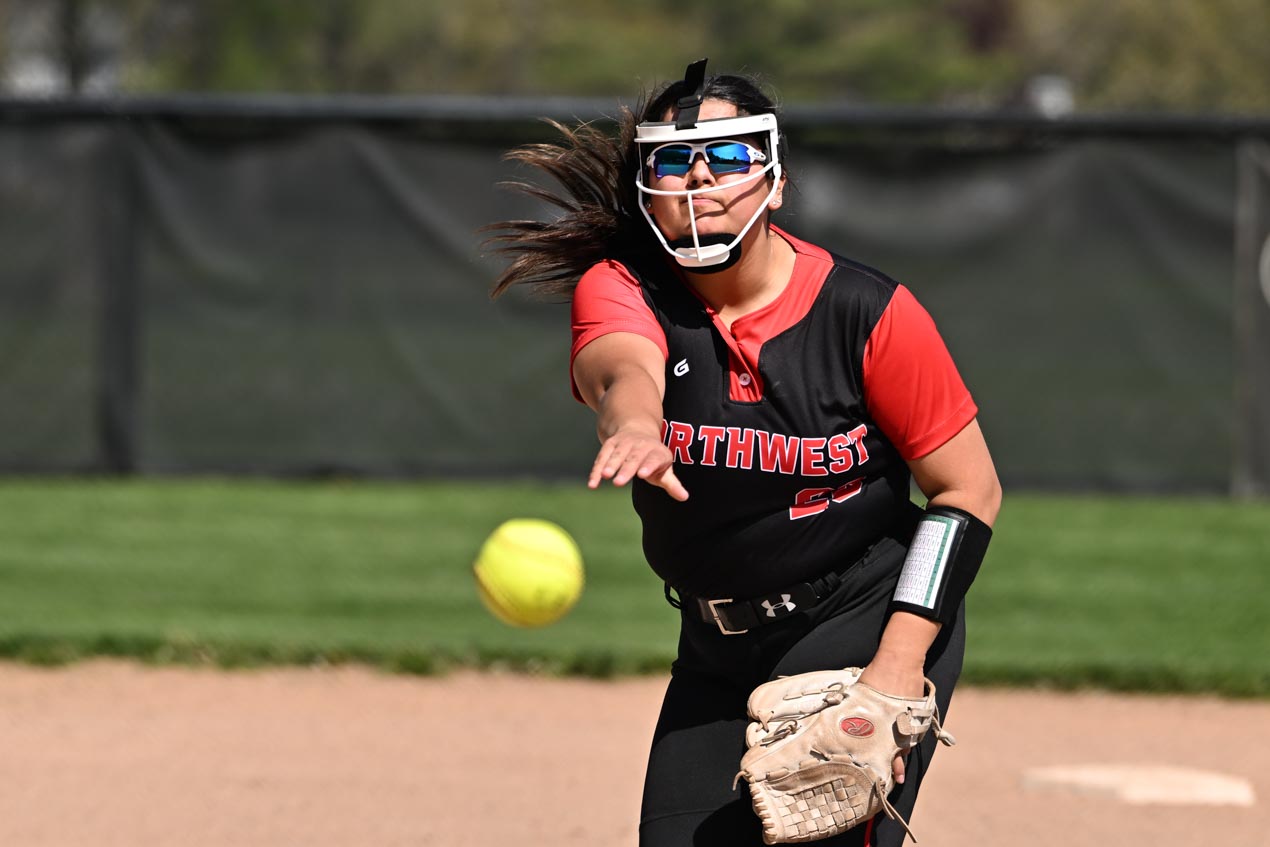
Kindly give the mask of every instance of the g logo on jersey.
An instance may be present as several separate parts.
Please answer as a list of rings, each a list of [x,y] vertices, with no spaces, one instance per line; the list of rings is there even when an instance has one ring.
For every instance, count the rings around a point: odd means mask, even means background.
[[[673,369],[674,375],[680,377],[686,375],[689,371],[689,365],[687,359],[685,358],[676,363]]]

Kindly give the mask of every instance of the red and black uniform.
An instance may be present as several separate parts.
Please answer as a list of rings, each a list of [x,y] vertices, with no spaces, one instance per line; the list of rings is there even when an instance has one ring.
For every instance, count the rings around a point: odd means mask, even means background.
[[[641,828],[642,843],[650,845],[762,844],[746,792],[730,789],[744,747],[745,699],[753,687],[777,675],[865,664],[872,658],[919,510],[910,500],[907,462],[939,447],[975,418],[976,408],[928,314],[907,289],[876,270],[837,256],[773,228],[797,251],[792,279],[775,302],[725,325],[669,263],[636,269],[618,262],[600,262],[583,276],[573,298],[573,353],[608,332],[633,332],[655,341],[666,357],[663,435],[690,499],[679,503],[657,487],[635,480],[632,497],[643,524],[643,550],[654,571],[684,599],[680,649],[650,758]],[[700,615],[707,599],[755,598],[827,576],[836,576],[815,604],[739,636]],[[946,706],[961,665],[961,616],[932,646],[928,670]],[[891,799],[906,814],[934,740],[910,756],[908,778]],[[888,821],[857,829],[825,844],[893,843]]]

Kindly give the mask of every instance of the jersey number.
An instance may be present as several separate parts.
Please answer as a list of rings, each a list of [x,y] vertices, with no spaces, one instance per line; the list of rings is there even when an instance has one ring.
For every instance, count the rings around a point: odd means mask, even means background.
[[[832,503],[841,503],[859,494],[863,487],[864,480],[860,478],[848,482],[835,489],[829,488],[809,488],[799,491],[796,496],[794,505],[790,507],[790,519],[795,520],[815,515],[827,510]]]

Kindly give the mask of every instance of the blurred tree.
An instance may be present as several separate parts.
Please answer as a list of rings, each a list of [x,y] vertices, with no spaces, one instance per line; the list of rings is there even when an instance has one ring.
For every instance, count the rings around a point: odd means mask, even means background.
[[[751,0],[684,5],[674,0],[651,0],[634,9],[602,0],[468,0],[463,4],[393,0],[318,0],[299,7],[279,0],[223,0],[214,4],[149,0],[151,22],[174,36],[156,59],[163,71],[152,82],[202,90],[257,90],[285,85],[292,90],[349,90],[429,93],[607,95],[630,97],[674,75],[691,59],[710,54],[714,68],[739,67],[769,73],[788,97],[815,99],[847,97],[906,102],[960,101],[988,102],[1011,83],[1014,64],[1000,38],[983,36],[1009,27],[1009,0],[958,0],[949,4],[918,0]],[[329,45],[325,51],[304,48],[315,39]]]
[[[608,96],[627,100],[680,73],[687,61],[709,55],[713,70],[743,70],[766,75],[786,101],[838,100],[989,107],[1014,102],[1033,76],[1059,76],[1071,81],[1079,107],[1105,109],[1270,110],[1270,0],[847,0],[734,0],[686,4],[673,0],[618,4],[605,0],[126,0],[54,0],[60,12],[59,60],[73,81],[96,59],[82,51],[103,11],[125,24],[119,58],[122,89],[137,92],[172,91]],[[0,0],[5,6],[40,4],[40,0]]]
[[[985,0],[934,3],[929,0],[832,0],[820,3],[785,0],[790,14],[769,22],[765,29],[753,32],[750,48],[754,63],[763,63],[779,74],[788,96],[806,100],[847,99],[876,102],[989,105],[1008,89],[1016,73],[1014,59],[1004,47],[1010,24],[1008,3]],[[754,2],[756,16],[763,3]],[[983,39],[988,31],[994,32],[990,40]]]
[[[1017,0],[1021,25],[1019,53],[1031,73],[1059,73],[1071,79],[1080,105],[1091,108],[1247,112],[1270,111],[1270,4],[1265,0],[1116,0],[1066,0],[1061,5],[1045,0]]]
[[[85,25],[85,3],[81,0],[58,0],[56,7],[56,42],[62,66],[65,70],[68,86],[71,91],[81,90],[90,68],[91,59]]]
[[[350,0],[309,0],[303,3],[275,0],[116,0],[129,19],[131,36],[125,55],[125,85],[132,90],[247,91],[281,91],[310,92],[338,90],[334,72],[340,68],[342,33],[341,25],[361,5]]]
[[[90,88],[104,88],[113,84],[110,66],[119,29],[110,4],[101,0],[4,0],[0,5],[0,66],[6,83],[19,87],[28,86],[40,93],[78,93]]]

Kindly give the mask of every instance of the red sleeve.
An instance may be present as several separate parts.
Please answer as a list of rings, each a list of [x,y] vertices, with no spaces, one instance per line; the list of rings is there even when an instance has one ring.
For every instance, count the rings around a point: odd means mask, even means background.
[[[898,286],[865,345],[863,368],[866,402],[870,413],[906,461],[920,458],[944,444],[974,419],[978,410],[929,314],[904,286]]]
[[[662,327],[645,301],[637,281],[624,266],[617,262],[603,261],[591,267],[581,278],[573,293],[572,306],[572,340],[570,356],[570,375],[574,360],[581,349],[597,338],[613,332],[630,332],[648,338],[658,345],[665,359],[669,356],[667,342]],[[573,395],[581,402],[581,397],[571,377]]]

